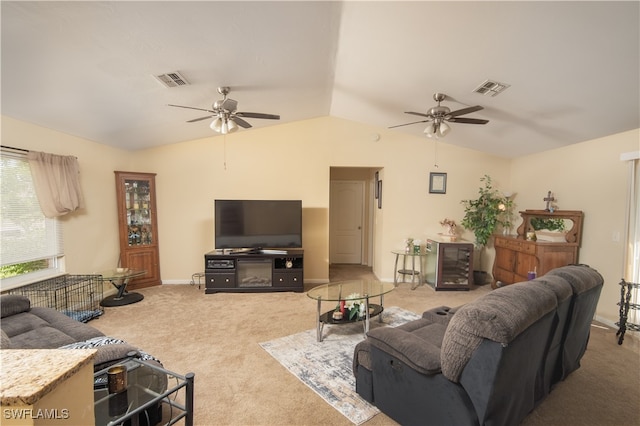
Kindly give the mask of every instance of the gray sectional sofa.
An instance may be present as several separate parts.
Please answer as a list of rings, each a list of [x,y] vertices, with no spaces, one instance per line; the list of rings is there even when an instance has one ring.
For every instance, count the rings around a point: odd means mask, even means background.
[[[133,352],[138,357],[144,360],[162,365],[158,359],[134,346],[116,338],[106,336],[95,328],[87,324],[77,321],[54,309],[42,307],[31,307],[29,299],[25,296],[13,294],[0,295],[0,309],[1,313],[0,326],[0,349],[46,349],[69,348],[90,348],[98,350],[94,362],[94,371],[98,371],[120,362]],[[167,384],[167,376],[148,369],[147,374],[154,384],[153,389],[159,392],[165,391]]]
[[[353,364],[357,392],[399,423],[405,425],[516,425],[547,396],[554,386],[579,367],[588,342],[591,323],[603,284],[603,278],[597,271],[585,265],[572,265],[556,269],[537,279],[500,288],[458,308],[441,307],[425,312],[422,318],[395,328],[379,328],[369,332],[366,339],[355,347]]]

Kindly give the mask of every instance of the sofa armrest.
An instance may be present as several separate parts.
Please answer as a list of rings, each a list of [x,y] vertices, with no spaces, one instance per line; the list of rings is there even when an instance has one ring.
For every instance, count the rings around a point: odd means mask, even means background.
[[[447,325],[455,313],[460,307],[460,306],[452,308],[447,306],[442,306],[431,309],[422,313],[422,318],[428,320],[432,322],[438,322]]]
[[[446,327],[442,324],[434,323],[430,323],[421,329],[420,333],[410,332],[397,328],[382,328],[373,330],[368,333],[368,338],[372,345],[402,361],[413,369],[423,374],[431,375],[439,373],[441,365],[440,360],[440,346]]]

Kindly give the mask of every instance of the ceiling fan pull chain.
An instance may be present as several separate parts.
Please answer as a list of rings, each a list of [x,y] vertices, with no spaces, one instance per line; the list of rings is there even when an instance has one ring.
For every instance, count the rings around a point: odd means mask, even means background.
[[[436,168],[440,167],[438,166],[437,151],[437,139],[434,139],[434,167]]]
[[[223,134],[223,161],[224,169],[226,172],[227,168],[227,151],[226,138],[227,138],[226,134]]]

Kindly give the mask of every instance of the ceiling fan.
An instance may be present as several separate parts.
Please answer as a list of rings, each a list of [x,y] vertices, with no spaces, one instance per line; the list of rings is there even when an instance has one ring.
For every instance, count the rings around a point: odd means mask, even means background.
[[[186,121],[189,122],[195,122],[215,117],[210,126],[214,131],[224,134],[235,132],[239,126],[245,128],[252,128],[251,124],[242,118],[252,118],[280,120],[280,115],[262,113],[246,112],[237,111],[237,101],[226,97],[230,91],[230,87],[225,86],[217,88],[217,92],[223,95],[223,99],[214,102],[211,109],[206,109],[194,107],[169,104],[169,106],[204,111],[211,113],[210,115]]]
[[[463,123],[470,124],[485,124],[489,122],[488,120],[480,119],[459,117],[459,116],[482,110],[483,106],[473,106],[454,111],[445,106],[439,104],[448,97],[444,94],[440,93],[435,93],[433,97],[438,103],[437,107],[432,107],[427,113],[423,113],[407,111],[406,114],[416,115],[427,118],[419,121],[388,127],[392,128],[415,124],[428,122],[429,124],[423,132],[429,137],[443,137],[450,131],[450,127],[447,122]]]

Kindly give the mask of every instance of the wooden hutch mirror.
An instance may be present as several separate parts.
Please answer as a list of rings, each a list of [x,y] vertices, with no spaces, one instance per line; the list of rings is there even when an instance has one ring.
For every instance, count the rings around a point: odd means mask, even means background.
[[[518,237],[525,238],[526,232],[531,230],[538,231],[542,229],[548,229],[551,231],[558,229],[557,223],[561,223],[562,233],[565,237],[564,241],[559,241],[551,240],[551,242],[563,242],[576,243],[580,244],[583,218],[583,211],[557,210],[552,212],[547,210],[527,210],[519,212],[523,220],[517,230]],[[551,226],[544,226],[549,223]]]

